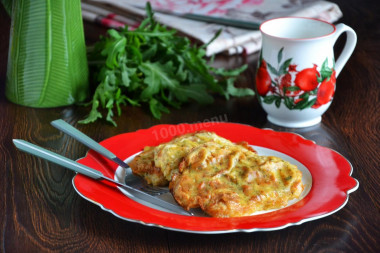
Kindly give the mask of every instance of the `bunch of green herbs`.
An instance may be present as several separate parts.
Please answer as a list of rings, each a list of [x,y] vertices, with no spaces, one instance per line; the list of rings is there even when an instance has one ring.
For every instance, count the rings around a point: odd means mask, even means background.
[[[253,90],[246,88],[235,88],[234,83],[237,76],[246,69],[246,65],[234,70],[227,70],[220,68],[214,68],[208,62],[205,49],[210,42],[202,46],[193,45],[187,37],[176,35],[176,30],[171,30],[160,24],[154,18],[149,2],[146,7],[147,18],[143,20],[138,28],[130,31],[127,26],[119,31],[112,29],[108,30],[108,36],[101,37],[89,53],[88,57],[91,69],[98,84],[88,105],[92,105],[90,113],[81,123],[91,123],[102,117],[106,110],[106,120],[116,126],[114,119],[114,110],[121,116],[121,105],[129,104],[133,106],[148,105],[151,112],[155,118],[160,118],[163,112],[169,114],[169,107],[179,108],[183,103],[193,100],[202,104],[213,103],[213,94],[220,94],[227,99],[231,96],[239,96],[254,95]],[[214,39],[220,34],[216,34]]]

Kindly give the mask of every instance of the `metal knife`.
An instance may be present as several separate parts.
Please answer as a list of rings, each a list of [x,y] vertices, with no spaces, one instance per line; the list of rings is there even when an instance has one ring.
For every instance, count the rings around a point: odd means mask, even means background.
[[[131,194],[140,199],[158,206],[163,208],[169,211],[179,214],[191,216],[191,213],[178,206],[155,197],[127,185],[121,183],[105,176],[104,176],[102,172],[93,169],[87,166],[81,164],[68,158],[62,156],[53,152],[20,139],[13,139],[13,142],[18,149],[62,166],[73,171],[84,175],[94,179],[104,179],[113,183],[127,190]]]

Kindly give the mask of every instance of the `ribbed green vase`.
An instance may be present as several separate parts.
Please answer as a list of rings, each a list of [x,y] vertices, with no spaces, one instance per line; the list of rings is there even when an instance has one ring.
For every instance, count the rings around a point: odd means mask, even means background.
[[[17,104],[33,107],[55,107],[68,105],[85,100],[88,94],[88,69],[80,0],[13,0],[11,11],[11,27],[6,86],[6,97],[11,101]]]

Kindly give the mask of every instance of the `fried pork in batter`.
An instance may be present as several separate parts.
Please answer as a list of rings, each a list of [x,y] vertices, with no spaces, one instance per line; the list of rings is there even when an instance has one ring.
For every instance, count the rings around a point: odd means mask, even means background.
[[[301,181],[302,177],[302,172],[295,166],[279,158],[271,156],[261,156],[237,145],[225,145],[222,143],[214,143],[210,142],[198,146],[192,149],[185,157],[179,165],[179,170],[175,171],[169,186],[174,198],[178,204],[187,209],[200,207],[206,213],[214,217],[237,217],[250,215],[257,211],[279,208],[287,205],[288,201],[299,197],[304,187]]]
[[[213,143],[222,144],[226,146],[232,146],[237,145],[244,149],[254,151],[246,142],[236,144],[211,132],[205,131],[197,131],[199,132],[190,133],[180,136],[174,138],[170,141],[159,145],[155,147],[146,147],[143,152],[136,156],[133,161],[129,164],[134,174],[136,174],[142,177],[150,184],[157,186],[167,186],[171,180],[173,173],[178,170],[179,164],[183,159],[193,148],[206,143]]]
[[[283,207],[292,199],[299,198],[304,188],[302,181],[302,172],[298,170],[296,166],[277,157],[269,156],[259,156],[246,142],[240,143],[234,143],[211,132],[201,131],[176,137],[170,141],[154,147],[146,147],[143,152],[136,156],[133,161],[129,164],[135,174],[142,176],[148,183],[157,186],[165,186],[169,184],[169,188],[176,202],[187,210],[200,207],[206,213],[214,217],[235,217],[251,215],[255,212]]]

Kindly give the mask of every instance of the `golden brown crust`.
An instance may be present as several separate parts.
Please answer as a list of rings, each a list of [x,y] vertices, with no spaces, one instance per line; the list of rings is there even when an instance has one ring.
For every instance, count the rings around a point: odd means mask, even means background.
[[[145,147],[142,153],[141,153],[134,158],[129,164],[134,174],[141,176],[147,183],[152,185],[159,186],[167,186],[168,182],[164,176],[160,168],[156,167],[154,163],[154,147]]]
[[[177,203],[186,209],[195,208],[199,207],[208,214],[214,217],[234,217],[250,215],[257,211],[272,209],[285,206],[291,199],[298,198],[303,190],[302,180],[302,174],[296,167],[281,159],[276,157],[268,157],[260,156],[240,146],[223,145],[212,143],[207,143],[192,150],[181,163],[179,170],[173,177],[169,187]]]
[[[180,163],[185,156],[194,148],[205,143],[212,142],[228,145],[236,145],[230,141],[215,134],[215,133],[203,130],[178,136],[166,143],[161,144],[155,147],[146,147],[142,153],[135,157],[135,158],[130,164],[132,172],[142,177],[150,184],[157,186],[166,186],[171,180],[173,173],[177,171]],[[245,141],[239,144],[248,149],[252,149]]]
[[[257,211],[279,208],[287,205],[288,201],[299,197],[304,187],[301,181],[302,173],[293,165],[277,157],[271,157],[259,156],[246,142],[234,143],[211,132],[201,131],[176,137],[170,141],[154,147],[146,147],[130,164],[134,173],[143,177],[151,185],[164,186],[169,184],[169,188],[178,204],[187,209],[200,208],[213,217],[233,217],[250,215]]]

